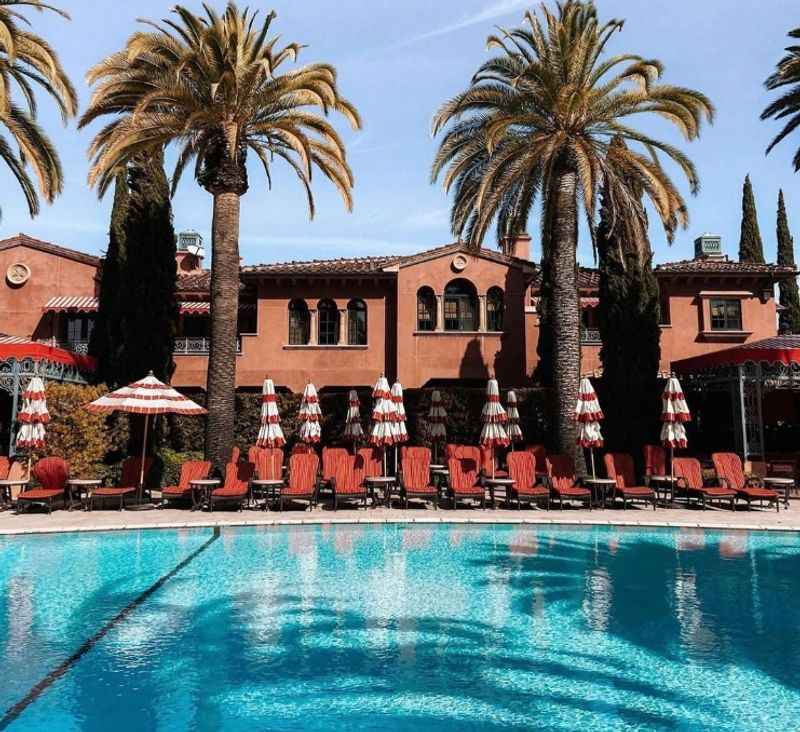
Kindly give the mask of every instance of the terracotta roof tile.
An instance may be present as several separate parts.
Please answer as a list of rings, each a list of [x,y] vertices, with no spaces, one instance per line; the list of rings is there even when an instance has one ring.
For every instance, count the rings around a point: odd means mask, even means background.
[[[38,250],[47,253],[66,258],[96,267],[100,264],[101,260],[98,256],[92,255],[35,238],[22,233],[16,235],[0,241],[0,251],[6,250],[19,246],[23,246]]]
[[[308,275],[326,275],[337,274],[342,275],[375,274],[381,273],[384,267],[401,259],[395,256],[381,256],[377,257],[353,257],[323,260],[319,259],[303,261],[295,261],[244,266],[241,270],[243,274]]]
[[[768,263],[760,264],[741,262],[724,259],[707,258],[705,259],[694,259],[660,264],[655,267],[656,274],[717,274],[721,275],[730,274],[770,274],[778,276],[791,274],[795,271],[793,267]]]
[[[580,267],[578,274],[578,285],[580,290],[586,290],[593,291],[599,289],[599,270],[594,268]],[[531,284],[534,291],[541,286],[541,273],[537,273]]]
[[[179,293],[202,292],[208,292],[210,288],[211,275],[210,270],[206,270],[201,273],[180,275],[178,276],[176,290]]]

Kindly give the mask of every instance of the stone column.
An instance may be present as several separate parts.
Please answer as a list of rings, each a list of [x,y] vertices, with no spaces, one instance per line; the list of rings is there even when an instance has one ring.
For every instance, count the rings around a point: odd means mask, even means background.
[[[348,326],[347,316],[348,312],[346,308],[339,308],[339,321],[338,344],[340,346],[347,345],[348,341],[347,324]]]
[[[444,331],[444,299],[443,295],[437,294],[436,297],[436,324],[435,331],[440,332]]]
[[[479,317],[478,330],[484,333],[487,329],[487,295],[478,295],[478,312]]]
[[[318,341],[318,314],[316,309],[309,309],[309,324],[310,328],[309,341],[309,345],[317,345]]]

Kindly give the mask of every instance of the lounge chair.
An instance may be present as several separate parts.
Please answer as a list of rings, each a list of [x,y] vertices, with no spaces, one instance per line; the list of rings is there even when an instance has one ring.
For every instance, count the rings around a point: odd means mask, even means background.
[[[102,486],[97,488],[92,492],[89,504],[89,510],[93,510],[95,499],[103,500],[114,498],[119,500],[119,510],[124,509],[125,498],[130,495],[135,494],[138,490],[141,475],[142,457],[128,457],[123,461],[119,486],[115,487]],[[153,462],[152,458],[146,457],[144,467],[145,480]]]
[[[648,486],[636,486],[633,458],[627,453],[606,453],[603,457],[608,478],[615,481],[610,497],[613,502],[618,496],[622,498],[624,511],[627,507],[628,502],[636,502],[651,503],[654,510],[656,509],[656,492]]]
[[[448,461],[448,483],[447,492],[452,502],[452,508],[456,509],[457,500],[472,499],[480,502],[481,508],[485,508],[486,499],[484,487],[480,481],[479,453],[477,457],[451,457]]]
[[[367,490],[364,482],[365,474],[365,462],[363,457],[359,455],[354,456],[347,454],[344,458],[336,461],[331,483],[333,494],[333,510],[337,510],[340,501],[360,501],[366,509],[367,503]]]
[[[284,453],[282,448],[278,447],[273,448],[252,446],[248,451],[248,462],[255,464],[256,476],[261,480],[279,480],[283,478],[283,467]]]
[[[507,478],[509,472],[499,469],[496,450],[482,446],[479,448],[482,471],[485,478]]]
[[[666,450],[662,445],[647,444],[643,446],[644,468],[644,475],[645,483],[648,484],[650,476],[663,476],[667,475],[667,469]]]
[[[429,448],[421,446],[410,446],[404,445],[400,447],[401,464],[406,457],[414,457],[419,458],[427,456],[430,460],[431,453]]]
[[[507,501],[510,505],[511,500],[515,500],[519,511],[522,501],[530,505],[536,502],[544,500],[548,509],[550,505],[550,491],[549,486],[537,483],[536,468],[536,460],[532,451],[511,452],[507,456],[508,474],[515,483],[507,488]]]
[[[400,494],[404,507],[408,508],[408,499],[419,499],[432,502],[434,509],[438,509],[438,488],[430,483],[430,472],[431,453],[428,448],[420,447],[411,447],[406,449],[405,454],[402,459],[402,468],[400,480]]]
[[[753,478],[748,479],[744,473],[741,460],[736,453],[712,453],[712,459],[718,479],[722,485],[736,492],[736,498],[746,501],[749,510],[753,501],[758,500],[761,506],[765,502],[775,504],[776,511],[779,511],[779,495],[777,491],[765,488],[757,479]]]
[[[552,496],[559,499],[559,510],[563,509],[563,500],[585,502],[591,511],[592,495],[590,490],[580,485],[580,479],[576,476],[574,462],[569,455],[547,455],[545,462],[547,474],[546,480]]]
[[[475,461],[476,465],[480,466],[482,463],[480,448],[476,446],[456,444],[447,444],[445,450],[445,456],[448,462],[450,458],[458,458],[471,459]]]
[[[33,476],[41,487],[22,491],[17,497],[17,511],[22,512],[23,507],[40,506],[46,509],[48,514],[52,513],[53,504],[59,500],[65,503],[66,499],[66,483],[69,473],[69,464],[60,457],[47,457],[38,461],[32,471]]]
[[[705,486],[700,462],[696,458],[682,457],[673,459],[673,468],[676,479],[676,491],[683,493],[690,499],[698,500],[705,510],[707,503],[718,502],[728,502],[731,510],[735,510],[736,492],[728,487],[720,486]]]
[[[209,508],[212,512],[215,504],[234,504],[240,512],[249,495],[249,484],[255,472],[255,466],[249,462],[240,462],[238,463],[230,463],[226,466],[225,481],[222,487],[213,490],[210,494]]]
[[[537,468],[545,468],[545,462],[547,455],[546,447],[542,444],[529,444],[525,446],[524,451],[528,452],[533,454],[536,461]]]
[[[192,490],[191,481],[205,479],[209,475],[212,465],[210,461],[187,461],[182,464],[178,484],[164,487],[161,492],[162,501],[159,507],[165,507],[169,501],[176,501],[190,499]]]
[[[363,459],[363,468],[365,477],[378,477],[382,475],[383,471],[383,455],[381,450],[376,447],[369,446],[360,448],[356,454]]]
[[[308,508],[312,509],[317,500],[319,485],[318,477],[319,467],[319,457],[315,454],[300,454],[291,456],[289,461],[288,484],[281,490],[279,507],[282,512],[286,500],[301,500],[308,501]]]
[[[233,446],[231,453],[230,462],[235,463],[239,462],[241,453],[239,446]]]
[[[0,456],[0,480],[5,480],[8,476],[9,471],[11,464],[10,459],[4,456]]]

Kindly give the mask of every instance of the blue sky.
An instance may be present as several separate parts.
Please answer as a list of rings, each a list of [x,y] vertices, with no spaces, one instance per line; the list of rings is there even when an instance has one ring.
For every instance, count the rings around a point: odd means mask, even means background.
[[[274,28],[285,39],[308,44],[299,61],[324,60],[338,67],[342,92],[357,105],[365,122],[362,132],[352,133],[342,125],[356,179],[354,212],[346,213],[338,196],[321,176],[316,179],[317,217],[309,223],[301,188],[286,171],[278,172],[270,192],[262,173],[252,168],[250,192],[242,199],[241,253],[247,263],[356,255],[406,253],[450,242],[447,199],[440,187],[427,182],[436,143],[429,133],[431,116],[440,103],[464,88],[474,70],[487,56],[484,41],[495,25],[517,24],[530,3],[516,0],[463,0],[432,3],[428,0],[276,0],[251,6],[277,10]],[[693,238],[706,230],[722,234],[726,253],[737,255],[742,180],[749,171],[754,184],[767,259],[774,259],[776,199],[779,187],[784,187],[792,230],[800,234],[800,180],[791,169],[792,150],[800,144],[800,133],[765,158],[764,151],[777,126],[757,119],[770,97],[762,87],[787,43],[786,32],[799,22],[793,0],[597,0],[601,18],[620,17],[627,21],[611,48],[663,60],[666,82],[698,88],[710,96],[718,109],[717,122],[689,145],[660,121],[645,128],[683,146],[697,164],[702,182],[701,194],[689,200],[691,223],[669,248],[661,231],[652,226],[651,238],[658,262],[691,256]],[[100,202],[86,186],[88,131],[78,132],[74,122],[64,129],[48,101],[42,101],[41,120],[59,148],[66,173],[65,193],[32,221],[8,173],[0,167],[0,238],[21,231],[88,252],[102,252],[106,245],[110,199]],[[156,19],[166,16],[171,4],[164,0],[140,0],[124,3],[113,0],[54,0],[72,15],[72,21],[30,12],[35,28],[56,47],[85,104],[89,94],[82,77],[92,64],[121,47],[136,25],[136,17]],[[176,229],[196,228],[210,241],[211,198],[186,175],[173,202]],[[583,264],[592,264],[591,245],[583,232],[578,252]],[[538,257],[538,220],[528,226],[534,238],[534,257]],[[201,3],[188,0],[187,6],[199,9]]]

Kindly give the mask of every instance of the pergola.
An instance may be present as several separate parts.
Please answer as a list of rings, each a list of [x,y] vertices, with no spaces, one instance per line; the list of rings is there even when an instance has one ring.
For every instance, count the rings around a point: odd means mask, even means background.
[[[87,356],[80,355],[64,349],[51,346],[22,337],[10,336],[0,334],[0,390],[7,392],[11,397],[10,433],[8,449],[10,455],[14,454],[17,415],[20,407],[20,397],[32,377],[39,376],[45,380],[65,383],[84,384],[88,383],[87,374],[94,371],[94,360]]]
[[[736,448],[744,457],[765,455],[764,428],[762,406],[764,392],[768,390],[800,390],[800,335],[788,335],[769,338],[694,357],[672,362],[672,368],[685,385],[698,390],[729,392],[736,417]]]

